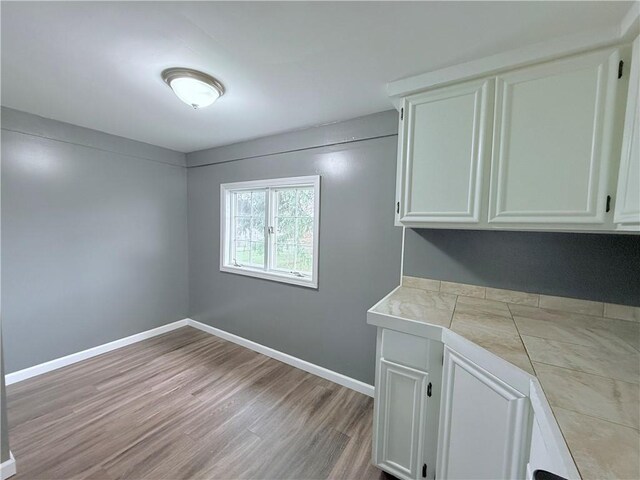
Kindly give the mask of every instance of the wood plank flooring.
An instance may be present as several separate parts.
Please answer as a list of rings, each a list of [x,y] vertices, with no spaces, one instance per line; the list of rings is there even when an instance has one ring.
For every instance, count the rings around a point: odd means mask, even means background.
[[[368,397],[262,355],[192,328],[186,327],[7,387],[11,448],[16,458],[18,472],[14,479],[90,479],[94,480],[147,479],[392,479],[370,464],[373,400]]]

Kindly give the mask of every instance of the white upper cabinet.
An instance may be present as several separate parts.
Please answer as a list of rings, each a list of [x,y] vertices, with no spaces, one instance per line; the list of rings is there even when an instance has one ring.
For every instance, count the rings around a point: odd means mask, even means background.
[[[624,131],[615,207],[614,221],[618,224],[620,229],[640,231],[640,102],[639,98],[640,80],[640,37],[634,40],[631,66]]]
[[[617,80],[619,60],[618,50],[607,50],[499,75],[496,82],[496,103],[491,174],[489,222],[520,224],[603,224],[605,220],[612,154],[613,128],[615,121]]]
[[[619,78],[620,64],[628,47],[615,47],[506,71],[490,77],[436,88],[402,98],[399,140],[396,217],[396,224],[413,227],[533,230],[612,231],[640,225],[640,207],[638,126],[628,126],[618,193],[615,187],[619,169],[627,78]],[[634,120],[627,118],[627,123],[638,122],[636,106]]]
[[[483,167],[488,160],[489,147],[487,134],[491,124],[493,88],[493,80],[482,80],[462,84],[408,97],[403,100],[403,110],[405,118],[401,126],[402,132],[399,175],[403,194],[399,199],[399,221],[404,222],[457,222],[476,223],[480,220]]]

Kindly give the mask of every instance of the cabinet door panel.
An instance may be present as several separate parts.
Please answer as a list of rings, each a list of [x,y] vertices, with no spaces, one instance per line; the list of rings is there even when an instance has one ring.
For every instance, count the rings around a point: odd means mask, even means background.
[[[482,174],[487,154],[486,142],[487,128],[491,121],[493,80],[481,80],[408,97],[404,101],[406,116],[403,127],[401,160],[403,164],[401,186],[404,190],[401,200],[401,222],[457,222],[478,223],[480,216],[480,203]]]
[[[437,478],[462,479],[478,479],[523,478],[525,470],[525,437],[528,426],[529,403],[527,398],[519,392],[474,364],[462,356],[445,347],[445,357],[443,377],[443,394],[439,434]]]
[[[426,399],[426,381],[429,374],[382,360],[380,360],[380,379],[379,386],[381,395],[376,398],[380,403],[377,409],[379,418],[375,419],[379,426],[378,437],[379,457],[377,461],[382,468],[401,478],[408,479],[417,479],[422,443],[420,426],[424,415],[423,410]]]
[[[612,132],[616,108],[616,82],[619,54],[617,50],[608,50],[520,70],[497,76],[496,101],[490,196],[490,222],[532,224],[600,224],[604,223],[610,161],[612,150]]]
[[[640,83],[640,37],[634,40],[631,67],[622,152],[619,174],[614,219],[616,223],[623,224],[622,228],[632,230],[640,230],[640,101],[639,97]]]

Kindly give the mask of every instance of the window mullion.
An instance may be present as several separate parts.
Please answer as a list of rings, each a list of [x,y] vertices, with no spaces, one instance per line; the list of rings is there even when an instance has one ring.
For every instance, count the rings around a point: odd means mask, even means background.
[[[228,261],[234,263],[232,264],[237,264],[236,245],[236,222],[235,215],[236,217],[237,199],[237,193],[234,192],[230,194],[231,199],[229,236],[230,240],[229,251],[229,255],[230,257]]]
[[[265,211],[265,227],[266,231],[265,250],[265,259],[266,265],[265,267],[266,271],[272,271],[273,259],[274,241],[275,233],[271,233],[275,228],[274,215],[275,205],[273,192],[273,188],[267,188],[267,193],[265,197],[266,206]]]

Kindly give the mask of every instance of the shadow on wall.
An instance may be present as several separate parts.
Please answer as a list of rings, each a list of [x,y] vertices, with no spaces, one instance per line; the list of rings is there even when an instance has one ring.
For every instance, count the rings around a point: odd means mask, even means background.
[[[409,275],[493,287],[631,305],[640,306],[640,235],[531,232],[412,229],[407,228],[405,241],[404,274]]]

